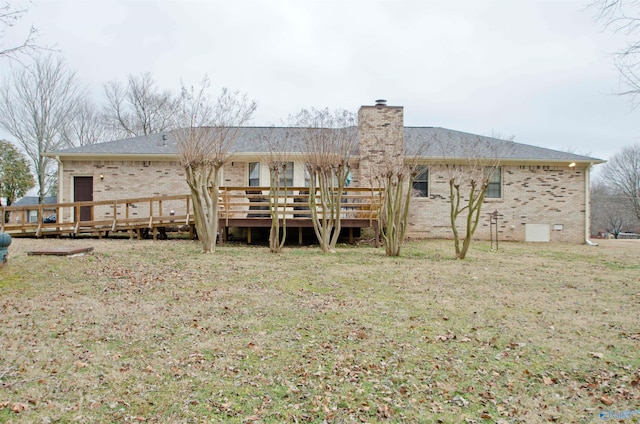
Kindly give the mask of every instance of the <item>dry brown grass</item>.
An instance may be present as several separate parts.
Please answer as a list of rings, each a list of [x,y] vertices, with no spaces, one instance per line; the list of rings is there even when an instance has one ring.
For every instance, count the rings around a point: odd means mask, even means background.
[[[47,240],[13,239],[9,262],[0,272],[0,422],[438,422],[598,422],[600,410],[622,411],[640,409],[640,288],[639,241],[605,241],[598,247],[572,245],[503,243],[495,253],[484,243],[473,244],[468,260],[455,261],[451,241],[418,241],[407,244],[400,258],[386,258],[382,249],[341,247],[336,255],[324,255],[316,248],[290,248],[280,255],[269,254],[267,247],[225,246],[213,255],[202,255],[199,244],[187,241]],[[26,256],[27,249],[62,245],[93,245],[92,255],[66,258]]]

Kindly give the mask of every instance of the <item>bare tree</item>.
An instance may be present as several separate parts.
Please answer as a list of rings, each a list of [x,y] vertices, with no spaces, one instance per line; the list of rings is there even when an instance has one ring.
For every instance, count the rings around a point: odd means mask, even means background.
[[[612,189],[614,194],[620,197],[621,205],[640,221],[640,142],[633,145],[624,147],[620,152],[612,156],[607,163],[603,165],[601,172],[603,180]]]
[[[42,202],[56,176],[52,159],[43,155],[47,152],[51,152],[69,146],[67,137],[69,120],[73,113],[80,91],[75,72],[67,69],[62,58],[50,55],[36,58],[32,66],[14,71],[3,83],[0,89],[0,126],[14,137],[32,163],[37,182],[39,202]]]
[[[508,145],[500,142],[495,143],[490,139],[478,137],[461,147],[459,156],[465,159],[448,159],[446,152],[452,147],[434,138],[433,143],[439,144],[438,148],[442,153],[442,168],[448,177],[449,187],[450,218],[455,250],[456,259],[465,259],[473,237],[481,218],[481,209],[492,178],[502,171],[499,165],[500,149],[506,149]]]
[[[341,228],[341,217],[342,197],[349,172],[351,157],[357,145],[356,115],[346,110],[337,110],[332,112],[327,109],[320,110],[313,109],[301,111],[294,119],[298,126],[305,128],[303,132],[303,140],[306,157],[306,165],[309,175],[309,206],[316,236],[324,253],[334,252]]]
[[[144,135],[166,131],[172,128],[174,117],[180,110],[180,97],[169,90],[161,90],[158,86],[151,73],[146,73],[139,76],[129,75],[126,87],[117,81],[111,81],[104,86],[107,103],[104,111],[106,121],[117,137],[123,138]]]
[[[180,151],[181,162],[186,171],[187,181],[190,188],[195,218],[196,231],[206,254],[215,251],[218,230],[219,190],[222,166],[229,161],[231,148],[237,138],[242,125],[248,122],[256,108],[256,103],[238,93],[223,89],[218,98],[212,101],[208,95],[210,81],[205,76],[199,89],[182,87],[181,107],[176,117],[174,135]]]
[[[375,178],[380,190],[380,208],[378,217],[380,232],[385,250],[387,256],[399,256],[402,244],[406,236],[408,216],[411,202],[413,181],[416,175],[416,166],[413,164],[408,164],[400,167],[390,167],[380,172]]]
[[[618,234],[623,230],[624,223],[620,212],[622,209],[618,203],[618,199],[613,193],[611,189],[602,178],[594,178],[591,182],[590,192],[591,208],[591,215],[590,220],[591,230],[591,234],[598,234],[607,233],[613,235],[616,239]]]
[[[405,134],[409,139],[399,143],[392,148],[384,150],[385,159],[382,166],[374,171],[374,182],[379,189],[379,202],[378,219],[380,234],[387,256],[399,256],[403,242],[406,236],[408,226],[407,224],[411,201],[414,193],[413,183],[418,171],[418,159],[424,151],[425,142],[410,134]],[[409,146],[409,151],[405,151],[405,145]],[[378,145],[385,145],[382,139]]]
[[[623,82],[628,87],[617,94],[630,97],[633,108],[637,107],[640,103],[640,1],[636,0],[593,0],[588,6],[596,11],[596,18],[602,22],[605,27],[623,35],[630,37],[630,41],[614,55],[614,63],[620,74]]]
[[[69,119],[66,136],[68,143],[73,146],[83,146],[90,145],[105,141],[109,138],[110,133],[107,129],[103,116],[97,109],[95,105],[88,96],[84,95],[79,97],[74,107],[72,114]]]
[[[284,134],[273,131],[267,131],[264,141],[268,147],[268,151],[265,158],[269,170],[270,178],[270,191],[269,189],[271,224],[269,242],[271,253],[280,253],[284,246],[287,234],[287,220],[286,207],[289,193],[288,190],[287,173],[289,164],[289,148],[292,132],[288,129]]]
[[[0,2],[0,58],[4,58],[20,62],[20,55],[28,55],[33,53],[40,48],[35,41],[37,34],[37,30],[32,26],[20,44],[11,46],[6,46],[3,41],[7,33],[23,16],[27,12],[28,8],[23,8],[14,6],[8,1]]]

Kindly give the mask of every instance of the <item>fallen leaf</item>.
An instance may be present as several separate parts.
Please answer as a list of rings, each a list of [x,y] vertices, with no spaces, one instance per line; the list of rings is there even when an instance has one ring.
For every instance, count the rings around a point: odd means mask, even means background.
[[[611,398],[606,395],[602,395],[600,398],[600,400],[603,404],[608,405],[612,405],[614,402]]]
[[[11,406],[11,411],[15,413],[20,413],[27,410],[28,409],[28,405],[24,403],[22,403],[16,402],[18,403],[13,403]]]
[[[554,384],[553,380],[550,378],[546,376],[545,375],[542,379],[544,384],[546,385],[550,385]]]

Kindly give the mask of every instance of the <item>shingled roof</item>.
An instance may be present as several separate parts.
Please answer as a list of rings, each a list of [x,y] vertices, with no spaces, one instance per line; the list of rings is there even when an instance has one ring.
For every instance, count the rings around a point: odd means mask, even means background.
[[[426,159],[460,159],[469,157],[470,153],[479,158],[499,158],[505,160],[547,162],[556,162],[561,161],[599,163],[605,162],[596,158],[494,138],[436,127],[404,127],[406,152],[411,155],[417,154]],[[125,156],[169,156],[177,156],[179,152],[176,140],[171,132],[161,133],[107,142],[50,152],[46,156],[75,157]],[[278,139],[290,139],[289,150],[293,153],[303,153],[302,143],[304,132],[311,130],[304,128],[270,127],[243,127],[239,129],[238,137],[232,149],[232,153],[249,153],[262,154],[268,152],[268,139],[272,137]]]

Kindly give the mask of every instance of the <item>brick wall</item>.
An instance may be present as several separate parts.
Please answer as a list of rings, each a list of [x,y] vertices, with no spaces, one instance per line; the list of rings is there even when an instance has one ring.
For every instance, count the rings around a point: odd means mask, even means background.
[[[358,113],[358,126],[359,148],[359,169],[357,175],[358,180],[354,180],[354,186],[370,187],[373,178],[377,172],[390,166],[398,166],[404,159],[404,134],[403,107],[377,105],[375,106],[362,106]]]
[[[481,210],[481,221],[474,236],[478,239],[490,239],[490,225],[489,214],[495,210],[499,211],[498,232],[500,240],[525,241],[525,224],[545,224],[550,226],[550,241],[580,243],[584,241],[585,216],[585,169],[551,166],[523,165],[521,166],[503,166],[502,199],[486,199]],[[438,238],[451,238],[449,191],[448,177],[442,168],[436,165],[430,167],[429,182],[429,198],[413,198],[409,221],[409,235],[415,237]],[[461,230],[464,222],[459,222]]]
[[[247,163],[239,161],[233,161],[223,167],[223,176],[220,186],[244,186],[248,185],[248,176]]]

